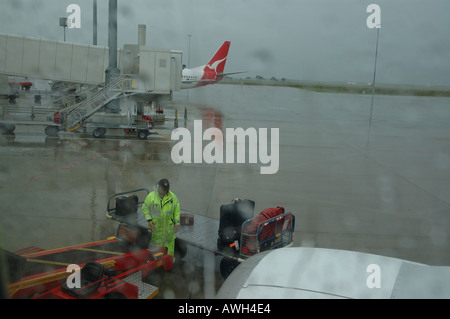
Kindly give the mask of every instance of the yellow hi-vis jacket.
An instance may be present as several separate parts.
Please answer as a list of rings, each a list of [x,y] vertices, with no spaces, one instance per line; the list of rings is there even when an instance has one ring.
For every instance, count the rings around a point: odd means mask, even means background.
[[[148,194],[142,206],[142,211],[148,223],[151,220],[155,228],[152,232],[152,237],[151,242],[155,245],[168,248],[168,254],[174,256],[175,235],[174,230],[174,226],[180,224],[180,205],[177,196],[169,190],[167,194],[162,199],[159,195],[158,191],[156,190]]]

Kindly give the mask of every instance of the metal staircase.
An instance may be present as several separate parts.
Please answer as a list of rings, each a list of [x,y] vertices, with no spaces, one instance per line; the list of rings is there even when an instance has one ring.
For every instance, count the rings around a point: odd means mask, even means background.
[[[130,91],[129,78],[125,75],[120,75],[94,94],[88,98],[75,105],[69,107],[65,109],[61,110],[63,121],[62,125],[63,125],[65,129],[71,129],[80,124],[113,100],[118,98],[123,94]]]

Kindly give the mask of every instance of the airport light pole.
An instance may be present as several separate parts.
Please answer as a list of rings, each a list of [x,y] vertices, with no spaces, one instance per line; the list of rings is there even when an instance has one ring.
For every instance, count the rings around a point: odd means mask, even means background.
[[[377,62],[378,49],[379,37],[379,33],[381,26],[382,25],[378,25],[377,28],[376,48],[375,53],[375,57],[374,68],[372,86],[371,107],[370,112],[369,125],[371,125],[373,109],[373,102],[375,91],[376,72]]]
[[[191,67],[190,66],[190,46],[191,36],[193,35],[189,34],[187,35],[188,37],[188,63],[187,68]]]
[[[59,26],[63,27],[64,31],[64,43],[66,40],[66,28],[68,25],[68,18],[62,17],[60,18],[59,19]]]
[[[115,76],[119,75],[120,71],[117,65],[117,0],[109,0],[109,5],[108,28],[108,36],[109,58],[109,63],[108,67],[105,72],[105,85],[109,84],[114,80]],[[120,113],[120,100],[116,99],[108,103],[106,107],[106,112],[111,113]]]
[[[376,46],[375,53],[375,57],[374,68],[372,86],[371,99],[371,103],[369,121],[368,136],[367,145],[367,149],[369,148],[370,140],[371,128],[373,112],[373,105],[375,90],[376,73],[377,61],[378,50],[379,36],[379,32],[381,28],[381,24],[376,25],[377,31]]]
[[[93,45],[97,45],[97,0],[93,0]]]

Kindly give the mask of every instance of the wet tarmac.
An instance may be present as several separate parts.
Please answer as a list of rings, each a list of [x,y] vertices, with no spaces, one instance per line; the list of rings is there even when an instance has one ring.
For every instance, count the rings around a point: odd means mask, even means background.
[[[114,234],[117,224],[105,217],[107,199],[113,194],[143,187],[151,189],[160,178],[168,178],[184,209],[215,218],[219,218],[219,206],[237,197],[256,201],[256,213],[267,207],[282,206],[296,215],[295,246],[320,247],[360,251],[409,260],[432,265],[450,265],[450,111],[449,98],[401,96],[375,96],[371,122],[369,124],[371,95],[319,93],[291,88],[215,85],[175,93],[173,101],[167,104],[167,109],[188,110],[187,121],[180,117],[179,124],[193,130],[193,120],[202,119],[203,128],[279,128],[279,171],[272,175],[260,175],[261,163],[223,164],[190,163],[174,164],[170,154],[175,142],[161,136],[153,135],[143,142],[134,136],[124,136],[121,131],[108,133],[104,138],[94,139],[91,134],[64,132],[57,137],[46,137],[41,126],[17,126],[15,134],[0,136],[0,189],[2,244],[4,248],[12,251],[32,245],[48,249],[103,239]],[[209,298],[214,296],[222,281],[217,272],[217,259],[193,248],[185,259],[165,281],[159,297]],[[165,133],[170,134],[173,124],[167,123]]]

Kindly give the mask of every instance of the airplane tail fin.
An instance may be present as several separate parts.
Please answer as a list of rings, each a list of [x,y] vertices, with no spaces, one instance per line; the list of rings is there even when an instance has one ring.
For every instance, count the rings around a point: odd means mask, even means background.
[[[219,74],[223,73],[225,66],[226,60],[230,46],[231,42],[229,41],[225,41],[222,45],[207,64],[204,69],[205,70],[209,69],[214,71]]]

